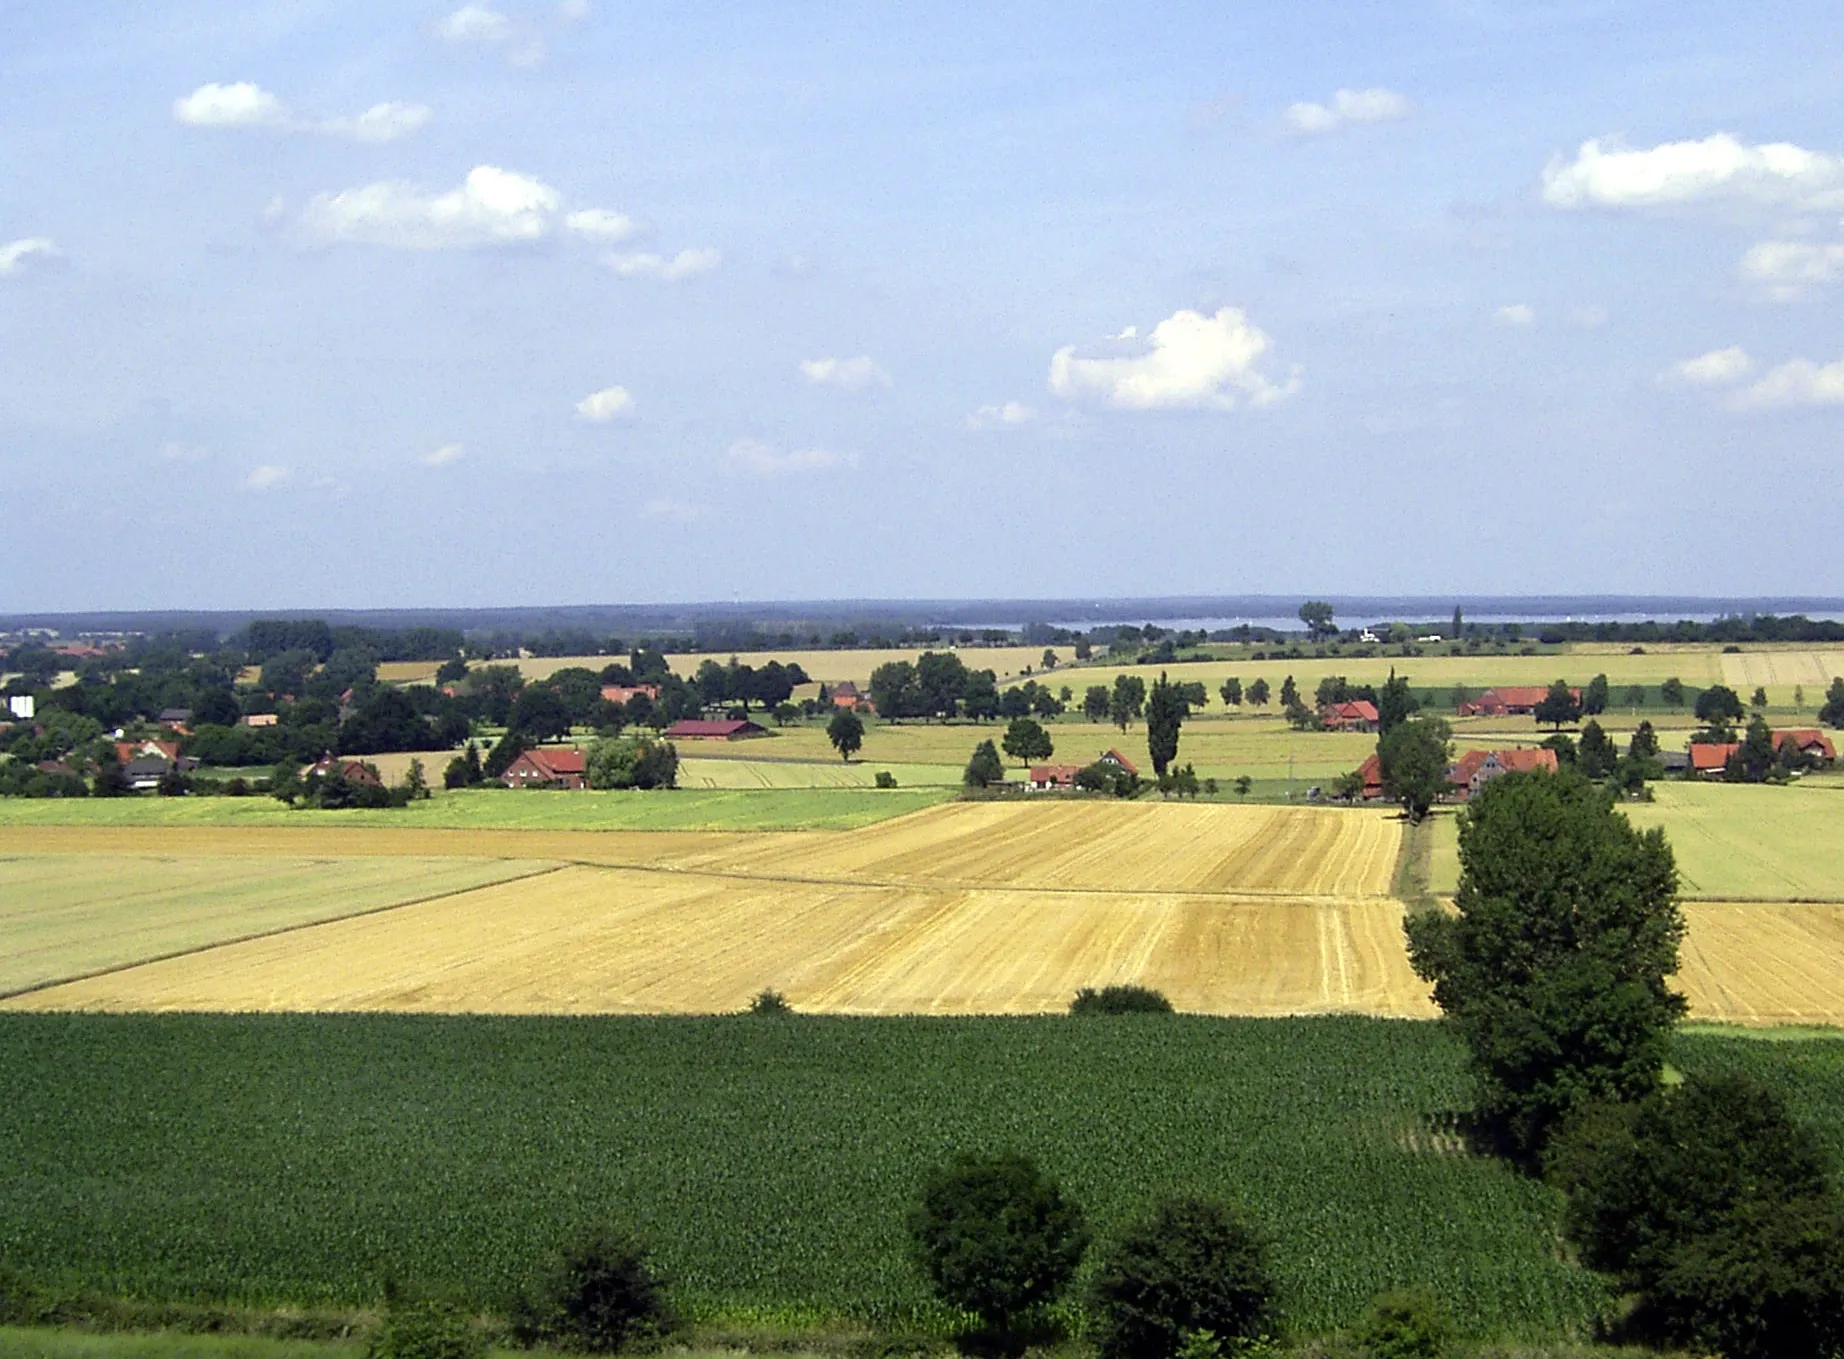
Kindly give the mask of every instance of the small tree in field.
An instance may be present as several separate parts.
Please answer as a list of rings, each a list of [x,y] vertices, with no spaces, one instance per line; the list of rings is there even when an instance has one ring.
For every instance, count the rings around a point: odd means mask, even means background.
[[[435,1301],[408,1302],[392,1299],[389,1304],[382,1322],[371,1338],[366,1351],[366,1359],[483,1359],[487,1345],[458,1309]]]
[[[514,1319],[515,1333],[526,1343],[542,1343],[580,1352],[613,1354],[634,1343],[656,1339],[670,1332],[676,1323],[662,1283],[650,1266],[646,1246],[626,1233],[605,1230],[589,1234],[565,1245],[519,1302]]]
[[[1022,762],[1027,762],[1049,758],[1053,753],[1053,743],[1049,735],[1036,720],[1026,717],[1019,717],[1011,721],[1002,740],[1002,747],[1006,754]]]
[[[1004,781],[1005,773],[1003,762],[993,742],[989,739],[980,742],[975,748],[963,776],[963,781],[967,787],[982,788]]]
[[[963,1153],[928,1175],[906,1223],[914,1260],[943,1303],[974,1313],[986,1328],[1004,1335],[1027,1313],[1060,1297],[1075,1272],[1090,1240],[1080,1207],[1029,1159],[1016,1153],[985,1156]]]
[[[1097,1321],[1102,1359],[1176,1359],[1192,1336],[1206,1331],[1221,1342],[1257,1340],[1275,1325],[1274,1284],[1264,1241],[1224,1206],[1210,1201],[1189,1198],[1166,1201],[1106,1248],[1089,1293]]]
[[[862,720],[855,712],[843,708],[836,711],[828,724],[827,733],[832,746],[840,753],[842,760],[847,761],[863,746],[864,726]]]

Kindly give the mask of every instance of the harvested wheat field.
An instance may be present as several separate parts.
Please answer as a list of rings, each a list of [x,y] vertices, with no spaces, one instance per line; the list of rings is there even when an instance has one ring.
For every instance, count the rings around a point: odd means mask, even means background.
[[[1689,926],[1675,985],[1689,997],[1692,1018],[1748,1024],[1837,1024],[1844,1021],[1844,905],[1793,903],[1731,903],[1689,902],[1683,908]]]
[[[712,1012],[739,1009],[763,986],[780,988],[798,1008],[847,1013],[1028,1013],[1061,1010],[1079,986],[1126,982],[1157,986],[1187,1011],[1254,1015],[1352,1010],[1409,1017],[1433,1012],[1400,947],[1401,906],[1387,899],[1314,903],[1220,897],[1007,890],[966,891],[747,880],[685,872],[575,867],[396,910],[217,948],[39,992],[9,1003],[17,1008],[131,1010],[387,1010],[520,1013]]]

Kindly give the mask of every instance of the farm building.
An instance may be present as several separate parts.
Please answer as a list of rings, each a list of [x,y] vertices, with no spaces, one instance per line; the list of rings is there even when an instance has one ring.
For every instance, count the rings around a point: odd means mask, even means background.
[[[550,749],[536,748],[521,753],[502,773],[501,780],[508,788],[549,787],[571,790],[586,788],[585,757],[579,749]]]
[[[1835,763],[1836,753],[1833,743],[1818,729],[1793,729],[1773,732],[1773,740],[1776,754],[1789,742],[1800,752],[1820,765],[1829,766]]]
[[[183,730],[189,726],[193,716],[192,709],[175,707],[161,710],[156,721],[163,726]]]
[[[1689,747],[1689,770],[1692,775],[1706,777],[1722,777],[1726,770],[1729,758],[1739,749],[1739,743],[1692,743]]]
[[[373,767],[359,760],[345,759],[326,753],[313,765],[303,772],[303,777],[328,777],[336,773],[350,783],[379,787],[383,786],[382,779]]]
[[[156,789],[164,777],[175,768],[176,762],[156,753],[139,755],[122,765],[123,774],[129,787],[136,791],[147,791]]]
[[[624,685],[607,684],[601,687],[600,694],[603,701],[624,706],[637,696],[644,696],[653,701],[657,701],[660,693],[660,685],[647,683],[646,684]]]
[[[1137,765],[1117,749],[1111,748],[1097,758],[1096,763],[1109,766],[1137,778],[1139,774]]]
[[[180,761],[180,743],[169,740],[143,740],[139,741],[118,741],[114,743],[116,761],[124,766],[141,757],[151,757],[163,759],[170,763]]]
[[[1360,795],[1366,801],[1381,800],[1385,795],[1381,773],[1380,757],[1374,752],[1365,759],[1356,772],[1363,783]]]
[[[769,735],[767,730],[755,722],[742,719],[685,719],[675,723],[664,732],[665,738],[673,740],[735,740]]]
[[[1464,752],[1449,770],[1447,775],[1451,797],[1459,801],[1469,801],[1487,782],[1506,773],[1519,772],[1556,772],[1559,767],[1557,752],[1546,748],[1533,749],[1475,750]]]
[[[830,701],[833,707],[839,709],[857,710],[869,708],[868,700],[855,683],[849,680],[843,680],[831,686],[829,692]]]
[[[251,728],[266,728],[278,726],[279,716],[274,713],[261,713],[259,714],[249,714],[240,719],[242,725]]]
[[[1458,716],[1487,716],[1530,715],[1547,696],[1547,686],[1505,686],[1486,690],[1478,698],[1458,705]],[[1569,692],[1578,704],[1581,699],[1581,689],[1572,686]]]
[[[1320,718],[1322,727],[1327,730],[1365,732],[1374,732],[1378,728],[1379,714],[1375,704],[1367,700],[1356,700],[1329,704],[1321,709]]]
[[[1032,791],[1044,791],[1074,788],[1076,777],[1082,767],[1071,765],[1032,765],[1025,786]]]

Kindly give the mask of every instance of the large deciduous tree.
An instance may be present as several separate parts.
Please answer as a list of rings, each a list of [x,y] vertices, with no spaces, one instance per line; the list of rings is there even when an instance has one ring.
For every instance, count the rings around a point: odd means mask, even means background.
[[[1022,762],[1047,759],[1053,754],[1053,744],[1049,735],[1037,721],[1028,717],[1017,717],[1010,722],[1002,740],[1002,747],[1005,753]]]
[[[864,726],[861,718],[853,711],[841,708],[836,710],[827,727],[828,739],[844,761],[848,761],[863,746]]]
[[[1302,604],[1298,611],[1298,618],[1305,623],[1312,638],[1316,639],[1335,634],[1337,629],[1334,623],[1334,610],[1332,605],[1324,601],[1310,600]]]
[[[1434,984],[1434,998],[1466,1043],[1480,1098],[1480,1111],[1507,1151],[1522,1158],[1538,1154],[1558,1121],[1590,1101],[1643,1099],[1658,1086],[1669,1035],[1686,1002],[1665,983],[1676,970],[1684,923],[1677,906],[1675,861],[1660,829],[1638,832],[1616,811],[1610,794],[1574,773],[1505,775],[1487,784],[1461,818],[1457,914],[1423,913],[1406,922],[1411,958],[1418,975]]]
[[[1451,726],[1439,717],[1403,720],[1379,738],[1377,751],[1385,796],[1401,805],[1411,820],[1419,822],[1447,789],[1447,773],[1451,760]]]
[[[1538,702],[1533,711],[1534,718],[1540,724],[1549,724],[1558,731],[1563,724],[1571,724],[1579,720],[1583,711],[1582,701],[1564,680],[1558,679],[1549,686],[1544,698]]]

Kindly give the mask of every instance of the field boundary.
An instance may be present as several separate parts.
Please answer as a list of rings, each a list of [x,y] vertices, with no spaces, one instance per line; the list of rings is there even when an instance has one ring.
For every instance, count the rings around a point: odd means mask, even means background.
[[[439,901],[484,889],[477,885],[360,909],[344,914],[279,926],[178,949],[13,988],[0,989],[0,1002],[30,995],[50,989],[112,975],[159,963],[209,952],[216,949],[279,936]],[[488,885],[500,886],[529,881],[578,865],[565,861],[555,861],[535,870],[505,878]]]

